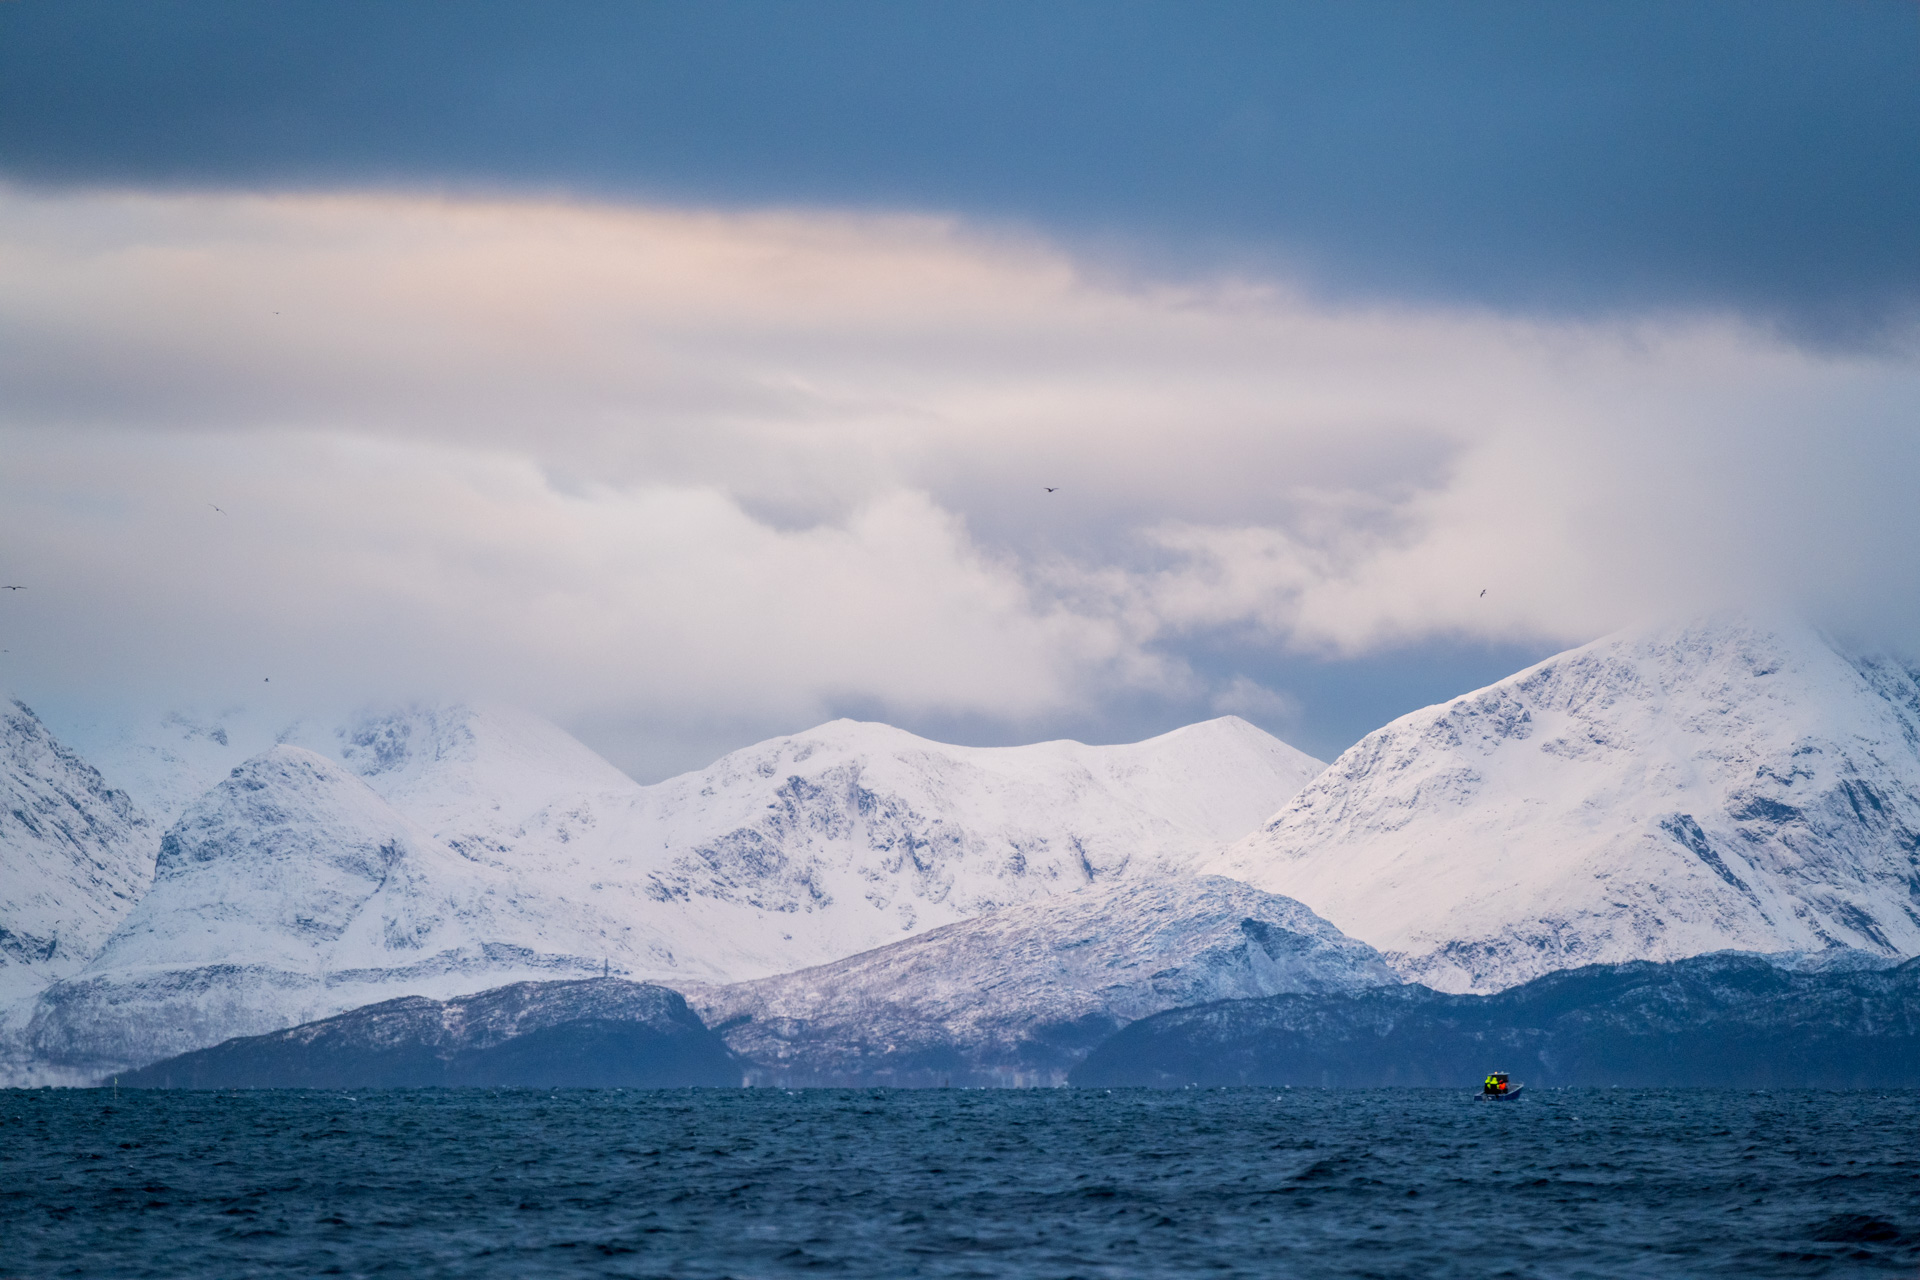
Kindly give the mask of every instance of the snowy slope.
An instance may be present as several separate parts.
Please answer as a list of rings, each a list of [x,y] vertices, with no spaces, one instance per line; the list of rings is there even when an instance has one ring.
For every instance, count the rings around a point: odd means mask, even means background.
[[[568,918],[586,907],[622,922],[633,936],[598,952],[627,974],[666,981],[745,979],[829,961],[996,907],[1161,867],[1193,867],[1253,828],[1324,766],[1236,717],[1193,725],[1142,743],[1102,747],[1060,741],[1013,748],[964,748],[935,743],[887,726],[842,720],[734,752],[706,769],[641,787],[552,724],[499,707],[411,707],[364,717],[331,735],[302,739],[333,756],[414,823],[470,861],[508,874]]]
[[[783,1083],[1054,1084],[1094,1045],[1125,1023],[1166,1009],[1214,1000],[1297,992],[1350,992],[1399,981],[1375,950],[1344,936],[1299,903],[1220,877],[1140,878],[1009,907],[824,966],[729,987],[689,989],[690,1002],[710,1026],[721,1027],[732,1048],[757,1062],[766,1080]]]
[[[237,767],[277,745],[301,746],[335,760],[455,847],[480,861],[511,844],[518,829],[549,811],[551,821],[562,821],[581,797],[637,794],[639,785],[554,724],[506,707],[428,704],[364,712],[334,724],[276,714],[270,705],[172,711],[148,722],[78,725],[74,736],[81,753],[164,828]]]
[[[566,732],[539,717],[500,706],[420,706],[362,715],[326,739],[316,735],[307,744],[334,757],[397,808],[469,860],[535,872],[543,870],[547,854],[595,831],[605,813],[627,814],[645,789]]]
[[[301,727],[275,715],[267,708],[230,707],[221,709],[172,710],[153,719],[111,724],[84,722],[67,727],[62,736],[115,787],[126,791],[162,832],[191,805],[238,766],[284,739],[298,739]]]
[[[95,770],[55,739],[26,705],[8,698],[0,703],[0,1016],[51,982],[76,972],[94,955],[145,889],[150,878],[159,833],[124,792],[110,788]]]
[[[649,787],[636,832],[619,856],[648,896],[692,914],[750,947],[735,975],[744,978],[829,961],[992,909],[1123,877],[1197,866],[1259,823],[1258,806],[1291,795],[1324,766],[1235,717],[1186,727],[1141,743],[1103,748],[1061,741],[1012,748],[963,748],[934,743],[888,726],[842,720],[728,755],[710,768]]]
[[[27,1038],[42,1062],[77,1072],[109,1071],[240,1035],[269,1031],[402,993],[465,992],[515,977],[569,975],[599,966],[580,957],[582,938],[556,929],[510,878],[458,857],[334,763],[301,747],[279,746],[240,767],[187,811],[162,840],[150,889],[83,973],[41,993]]]
[[[533,716],[491,706],[415,706],[368,714],[331,731],[299,724],[266,738],[306,746],[337,760],[413,822],[465,858],[537,884],[542,894],[595,904],[648,936],[659,964],[608,954],[636,977],[746,978],[821,963],[992,908],[1146,870],[1196,866],[1254,827],[1324,766],[1236,717],[1210,720],[1137,744],[1094,748],[1069,741],[982,750],[935,743],[884,725],[840,721],[734,752],[710,767],[651,786],[639,786],[565,732]],[[242,742],[259,740],[257,717],[236,712],[220,717],[180,717],[111,746],[110,758],[157,799],[172,802]],[[187,781],[170,783],[163,775],[171,758]]]
[[[1815,950],[1835,943],[1888,955],[1920,954],[1920,685],[1913,670],[1893,661],[1852,659],[1800,623],[1732,617],[1619,634],[1560,655],[1478,692],[1404,717],[1360,741],[1271,820],[1214,864],[1219,871],[1297,898],[1389,955],[1403,974],[1446,991],[1501,989],[1561,967],[1636,959],[1673,959],[1721,949]]]
[[[729,756],[709,770],[642,788],[551,724],[496,708],[412,708],[363,718],[331,734],[302,732],[334,759],[285,743],[245,763],[185,811],[164,840],[153,891],[85,972],[42,996],[31,1033],[39,1054],[68,1071],[101,1071],[297,1023],[403,993],[454,995],[523,978],[607,971],[675,983],[735,981],[831,960],[999,905],[1214,854],[1320,766],[1238,720],[1215,721],[1127,747],[1090,748],[1071,743],[984,750],[944,747],[883,726],[840,722]]]

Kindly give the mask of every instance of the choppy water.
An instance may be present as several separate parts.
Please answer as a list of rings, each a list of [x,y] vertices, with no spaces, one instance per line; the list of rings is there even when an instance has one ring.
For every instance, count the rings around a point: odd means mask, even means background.
[[[0,1276],[201,1277],[343,1274],[438,1277],[1003,1276],[1595,1277],[1920,1275],[1920,1094],[1561,1091],[1496,1105],[1440,1092],[763,1091],[283,1093],[0,1092]]]

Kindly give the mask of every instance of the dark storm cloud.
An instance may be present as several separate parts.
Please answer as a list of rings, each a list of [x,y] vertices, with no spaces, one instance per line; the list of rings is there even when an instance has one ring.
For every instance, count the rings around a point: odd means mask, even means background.
[[[1163,5],[1107,3],[412,4],[30,0],[0,6],[0,170],[19,180],[62,183],[531,188],[706,203],[911,207],[1038,223],[1051,233],[1173,268],[1248,263],[1287,270],[1330,292],[1563,310],[1731,306],[1819,341],[1859,341],[1912,314],[1920,297],[1920,9],[1908,0],[1838,3],[1404,3]]]

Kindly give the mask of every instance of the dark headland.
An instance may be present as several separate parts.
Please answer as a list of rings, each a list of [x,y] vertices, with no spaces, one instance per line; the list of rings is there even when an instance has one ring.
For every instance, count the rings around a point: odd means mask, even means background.
[[[1169,1011],[1132,1023],[1099,1046],[1071,1075],[1075,1085],[1114,1087],[1236,1086],[1467,1087],[1492,1069],[1508,1070],[1533,1087],[1920,1088],[1920,959],[1885,968],[1791,970],[1759,955],[1719,953],[1668,963],[1601,965],[1558,972],[1490,996],[1449,995],[1411,984],[1338,997],[1291,995],[1224,1001]]]
[[[593,1087],[661,1088],[739,1085],[741,1064],[676,993],[663,987],[613,978],[552,982],[524,982],[442,1002],[423,997],[398,998],[282,1031],[230,1040],[119,1075],[121,1087],[180,1088]]]

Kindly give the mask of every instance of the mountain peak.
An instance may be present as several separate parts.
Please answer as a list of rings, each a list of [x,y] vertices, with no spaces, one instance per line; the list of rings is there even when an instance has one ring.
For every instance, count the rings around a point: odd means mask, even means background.
[[[177,931],[210,914],[234,923],[213,946],[224,952],[235,948],[234,929],[249,935],[244,953],[312,968],[346,933],[373,896],[418,872],[410,864],[444,855],[427,836],[340,765],[307,748],[280,743],[244,763],[187,810],[162,839],[152,892],[102,959],[123,964],[158,938],[169,938],[166,960],[174,965],[196,957],[181,954]]]
[[[1490,990],[1571,965],[1641,958],[1672,959],[1727,947],[1770,952],[1840,945],[1909,956],[1920,948],[1920,683],[1900,664],[1859,662],[1812,628],[1792,620],[1728,614],[1683,624],[1634,628],[1558,655],[1485,688],[1402,718],[1364,738],[1216,865],[1221,871],[1305,901],[1349,933],[1382,948],[1408,976],[1450,990]]]

